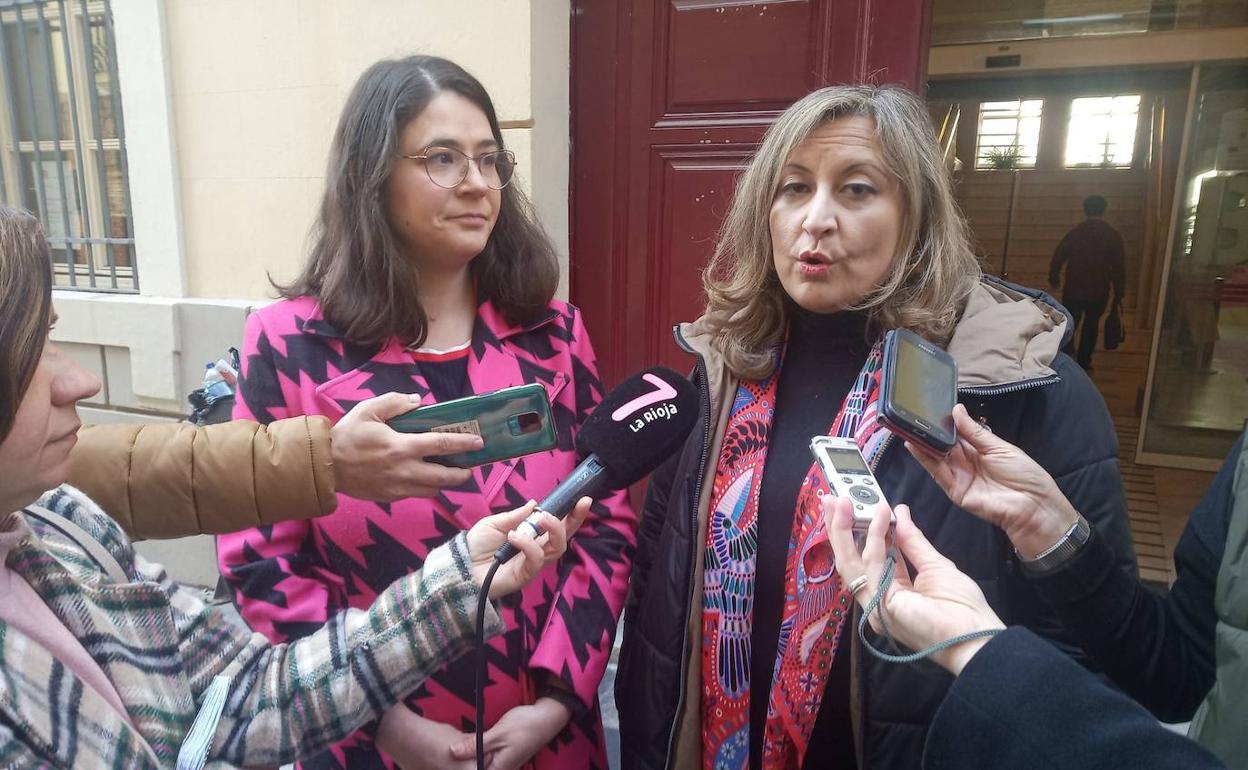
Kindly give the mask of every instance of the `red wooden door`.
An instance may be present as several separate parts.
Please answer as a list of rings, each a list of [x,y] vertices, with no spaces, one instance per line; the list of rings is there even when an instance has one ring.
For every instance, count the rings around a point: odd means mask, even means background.
[[[899,83],[914,88],[922,85],[927,54],[928,0],[784,0],[768,2],[685,0],[573,0],[572,43],[571,300],[583,309],[608,387],[634,371],[660,362],[686,372],[691,362],[672,342],[671,325],[698,317],[704,305],[700,277],[738,175],[766,128],[783,109],[811,90],[837,82]]]

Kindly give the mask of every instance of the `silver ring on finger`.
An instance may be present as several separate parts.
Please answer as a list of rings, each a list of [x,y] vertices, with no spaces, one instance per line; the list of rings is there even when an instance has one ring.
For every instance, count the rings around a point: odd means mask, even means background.
[[[864,574],[850,581],[848,585],[848,589],[851,594],[855,595],[868,584],[868,577]]]

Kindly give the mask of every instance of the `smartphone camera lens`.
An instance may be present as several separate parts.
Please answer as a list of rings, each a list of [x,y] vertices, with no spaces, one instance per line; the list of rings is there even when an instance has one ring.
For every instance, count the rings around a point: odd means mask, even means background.
[[[537,412],[526,412],[512,417],[509,421],[509,425],[512,435],[522,435],[536,433],[541,429],[541,419]]]

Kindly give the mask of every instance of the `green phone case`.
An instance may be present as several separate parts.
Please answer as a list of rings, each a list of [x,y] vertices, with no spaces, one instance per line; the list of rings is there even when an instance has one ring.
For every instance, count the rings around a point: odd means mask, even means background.
[[[555,448],[557,441],[555,427],[545,389],[541,384],[533,383],[425,406],[389,420],[388,424],[396,431],[409,433],[444,432],[473,433],[482,437],[484,448],[475,451],[427,458],[448,466],[467,468]]]

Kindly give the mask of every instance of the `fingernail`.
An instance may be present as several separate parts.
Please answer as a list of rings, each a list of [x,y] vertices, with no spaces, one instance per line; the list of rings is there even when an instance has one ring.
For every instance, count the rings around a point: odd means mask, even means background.
[[[419,404],[422,400],[422,396],[418,394],[412,393],[407,395],[409,402]]]

